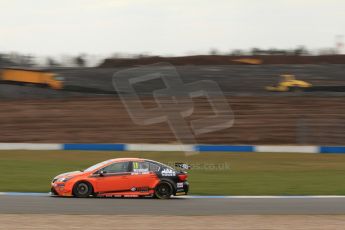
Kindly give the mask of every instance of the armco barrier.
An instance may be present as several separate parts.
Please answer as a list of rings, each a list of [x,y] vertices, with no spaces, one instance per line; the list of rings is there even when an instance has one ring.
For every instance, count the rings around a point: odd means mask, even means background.
[[[0,150],[61,150],[62,148],[62,144],[53,144],[27,143],[0,143]]]
[[[235,146],[223,145],[196,145],[195,148],[196,151],[205,152],[213,151],[230,152],[253,152],[254,150],[254,146],[240,146],[233,145]]]
[[[320,148],[317,146],[267,146],[261,145],[259,146],[255,146],[255,148],[254,152],[267,152],[276,153],[274,152],[281,153],[297,153],[295,152],[302,153],[318,153]]]
[[[194,146],[192,145],[182,145],[164,144],[126,144],[126,150],[129,151],[167,151],[165,152],[174,151],[184,151],[189,152],[194,151]]]
[[[320,148],[319,152],[322,153],[329,153],[331,154],[334,153],[332,154],[337,153],[345,153],[345,147],[343,146],[320,146]]]
[[[69,150],[92,151],[157,151],[161,152],[182,151],[218,152],[260,152],[283,153],[311,153],[334,154],[345,154],[345,146],[285,146],[281,145],[277,146],[251,145],[186,145],[162,144],[72,144],[50,144],[28,143],[0,143],[0,150]]]
[[[97,151],[125,151],[125,149],[126,145],[124,144],[63,144],[63,150],[78,150]]]

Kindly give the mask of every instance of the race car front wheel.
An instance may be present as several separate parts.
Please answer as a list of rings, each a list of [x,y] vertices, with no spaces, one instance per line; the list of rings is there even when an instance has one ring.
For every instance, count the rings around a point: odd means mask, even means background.
[[[85,198],[90,196],[93,192],[93,190],[92,185],[87,182],[79,182],[75,184],[73,188],[73,195],[76,197],[81,198]]]
[[[158,184],[155,189],[155,197],[159,198],[160,199],[169,199],[173,194],[173,189],[171,184],[167,182],[162,182]]]

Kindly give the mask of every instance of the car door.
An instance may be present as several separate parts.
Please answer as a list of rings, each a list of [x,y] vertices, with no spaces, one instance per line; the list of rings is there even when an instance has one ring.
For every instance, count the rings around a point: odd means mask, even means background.
[[[132,164],[132,172],[130,178],[131,190],[134,192],[147,192],[150,188],[151,190],[155,184],[159,181],[159,179],[156,174],[160,167],[157,165],[147,161],[134,161]]]
[[[96,175],[96,182],[97,192],[112,193],[130,191],[129,176],[131,174],[129,171],[129,162],[118,162],[107,166],[99,170],[98,171]]]

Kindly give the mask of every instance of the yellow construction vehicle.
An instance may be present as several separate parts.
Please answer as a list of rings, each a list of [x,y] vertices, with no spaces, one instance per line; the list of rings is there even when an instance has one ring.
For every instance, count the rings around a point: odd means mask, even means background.
[[[301,80],[296,80],[294,75],[290,75],[286,74],[286,75],[280,75],[281,79],[277,86],[267,86],[266,89],[268,91],[280,92],[297,91],[304,91],[304,89],[311,88],[312,86],[313,85],[309,83]]]
[[[250,58],[242,58],[240,59],[236,59],[232,61],[237,62],[243,64],[255,65],[259,65],[263,63],[264,62],[260,59]]]
[[[0,78],[2,82],[6,82],[14,84],[30,84],[34,85],[47,86],[53,89],[59,90],[63,88],[63,78],[58,76],[54,73],[48,71],[38,70],[29,69],[25,69],[5,68],[7,69],[3,69],[0,73]]]

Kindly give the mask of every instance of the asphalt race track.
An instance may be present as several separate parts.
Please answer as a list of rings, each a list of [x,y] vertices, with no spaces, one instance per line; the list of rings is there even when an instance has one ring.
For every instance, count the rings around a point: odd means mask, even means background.
[[[159,200],[148,198],[94,198],[84,199],[68,198],[50,197],[46,195],[27,196],[27,195],[14,196],[2,195],[0,198],[0,214],[67,214],[104,215],[108,214],[123,215],[207,215],[250,214],[255,215],[278,214],[292,214],[297,215],[302,214],[317,215],[340,214],[345,214],[345,197],[319,197],[315,198],[309,197],[287,197],[265,198],[206,198],[191,198],[187,197],[183,198],[175,198],[168,200]]]

